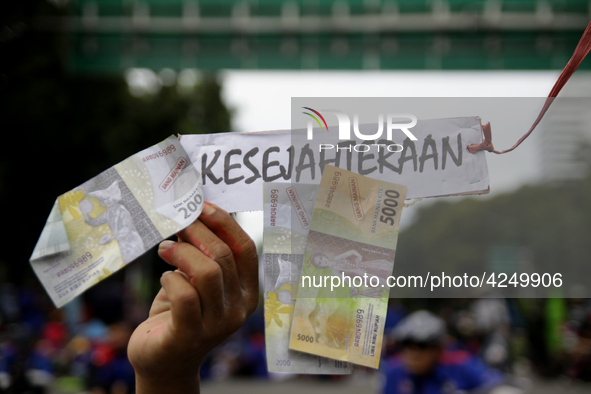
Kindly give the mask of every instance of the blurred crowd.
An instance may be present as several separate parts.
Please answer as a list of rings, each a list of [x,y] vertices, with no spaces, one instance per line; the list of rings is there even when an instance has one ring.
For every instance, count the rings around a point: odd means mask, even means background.
[[[0,392],[15,393],[45,393],[58,382],[67,391],[77,392],[82,390],[94,393],[132,393],[134,385],[134,372],[127,358],[126,352],[127,344],[135,324],[124,318],[124,298],[119,286],[103,286],[82,299],[77,299],[61,309],[55,309],[39,287],[17,287],[5,282],[0,287]]]
[[[23,393],[88,392],[92,394],[122,394],[134,392],[134,373],[126,355],[127,343],[133,330],[147,312],[149,306],[131,300],[123,284],[113,281],[97,287],[61,309],[54,308],[40,287],[17,287],[9,283],[0,284],[0,393]],[[438,344],[442,348],[435,354],[439,362],[457,364],[481,363],[500,376],[517,378],[532,375],[551,378],[559,376],[574,380],[591,381],[591,302],[587,299],[487,299],[414,300],[390,300],[385,332],[382,372],[397,364],[408,349],[419,355],[428,346],[418,340],[399,337],[405,317],[418,309],[430,309],[442,324],[444,334]],[[231,377],[269,378],[266,366],[263,309],[259,308],[241,329],[209,355],[201,371],[203,381],[225,379]]]

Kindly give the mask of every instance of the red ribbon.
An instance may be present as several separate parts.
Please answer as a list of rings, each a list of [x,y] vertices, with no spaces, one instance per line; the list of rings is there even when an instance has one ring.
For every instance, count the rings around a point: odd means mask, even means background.
[[[564,69],[550,92],[540,113],[528,132],[519,139],[511,148],[501,151],[495,150],[492,141],[492,136],[490,122],[482,127],[484,136],[484,140],[478,144],[472,144],[468,146],[469,153],[475,153],[479,151],[484,150],[498,154],[502,154],[510,152],[516,148],[530,135],[541,120],[556,97],[583,60],[591,50],[591,21],[587,27],[574,52],[571,58]]]

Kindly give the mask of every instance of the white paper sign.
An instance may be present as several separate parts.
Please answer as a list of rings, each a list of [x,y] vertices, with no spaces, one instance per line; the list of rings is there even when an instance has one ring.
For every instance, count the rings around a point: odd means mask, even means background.
[[[263,182],[280,181],[300,183],[319,183],[325,165],[329,164],[378,179],[407,186],[407,199],[465,194],[480,194],[489,192],[489,180],[485,152],[469,153],[466,149],[468,145],[482,142],[481,122],[478,116],[446,119],[421,120],[411,129],[416,141],[401,137],[397,140],[362,141],[356,138],[339,142],[337,134],[314,129],[313,138],[309,140],[307,130],[290,130],[253,133],[231,133],[200,135],[182,135],[181,142],[193,163],[203,178],[204,198],[231,212],[263,210]],[[367,136],[377,129],[376,124],[360,125],[360,131]]]

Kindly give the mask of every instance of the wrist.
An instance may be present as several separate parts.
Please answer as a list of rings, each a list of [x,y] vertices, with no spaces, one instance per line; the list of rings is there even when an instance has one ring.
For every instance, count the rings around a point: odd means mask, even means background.
[[[164,393],[169,394],[200,394],[200,382],[199,371],[192,376],[180,376],[175,378],[160,376],[142,376],[136,373],[136,394],[160,394]]]

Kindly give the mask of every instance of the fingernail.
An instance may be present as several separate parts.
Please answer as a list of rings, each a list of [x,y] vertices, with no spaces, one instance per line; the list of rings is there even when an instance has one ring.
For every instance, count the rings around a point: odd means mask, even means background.
[[[174,272],[172,271],[166,271],[162,273],[162,277],[163,277],[172,273]]]
[[[166,240],[162,242],[161,242],[159,246],[159,250],[165,250],[175,245],[177,243],[175,242],[170,240]]]
[[[207,202],[204,202],[204,205],[202,213],[205,215],[209,216],[213,214],[216,210],[213,205]]]

